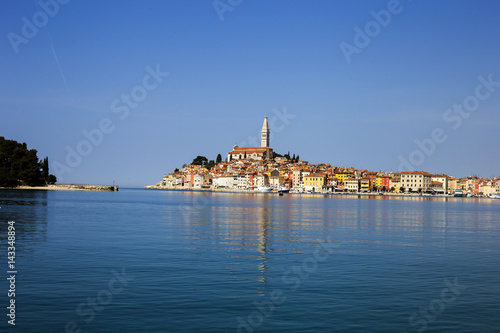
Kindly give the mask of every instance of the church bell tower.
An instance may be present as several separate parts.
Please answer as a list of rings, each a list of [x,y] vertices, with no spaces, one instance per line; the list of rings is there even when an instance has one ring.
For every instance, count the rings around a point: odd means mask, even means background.
[[[268,118],[266,113],[265,117],[261,133],[261,147],[270,147],[270,139],[269,141],[270,136],[270,132],[268,122]]]

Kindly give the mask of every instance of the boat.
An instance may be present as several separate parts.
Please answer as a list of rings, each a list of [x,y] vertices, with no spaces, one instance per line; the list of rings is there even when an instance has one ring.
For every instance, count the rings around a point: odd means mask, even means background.
[[[289,188],[281,187],[278,189],[279,194],[280,193],[290,193],[290,189]]]
[[[489,193],[488,196],[491,199],[500,199],[500,194],[498,193]]]
[[[461,190],[456,190],[454,194],[454,197],[463,197],[464,195],[463,196],[463,191]]]
[[[258,188],[258,192],[259,191],[263,193],[268,193],[272,192],[272,188],[263,186],[259,186]]]

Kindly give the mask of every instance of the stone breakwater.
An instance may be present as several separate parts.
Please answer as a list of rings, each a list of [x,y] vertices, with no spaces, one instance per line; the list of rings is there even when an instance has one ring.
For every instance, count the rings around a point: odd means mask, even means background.
[[[118,186],[109,186],[91,185],[69,184],[56,184],[58,185],[38,186],[19,186],[11,189],[34,190],[58,190],[79,191],[118,191]]]

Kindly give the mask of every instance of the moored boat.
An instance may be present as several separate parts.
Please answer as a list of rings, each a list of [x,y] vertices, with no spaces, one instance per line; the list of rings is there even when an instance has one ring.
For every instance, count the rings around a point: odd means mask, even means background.
[[[489,193],[488,196],[489,198],[494,199],[500,199],[500,194],[498,193]]]
[[[272,192],[272,188],[263,186],[259,186],[258,188],[258,192],[259,191],[263,193],[268,193]]]
[[[290,193],[290,189],[289,188],[281,187],[278,189],[279,194],[280,193]]]

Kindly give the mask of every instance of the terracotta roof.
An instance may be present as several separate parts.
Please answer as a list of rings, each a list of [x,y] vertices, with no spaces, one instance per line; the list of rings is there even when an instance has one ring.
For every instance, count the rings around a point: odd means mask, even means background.
[[[325,174],[321,173],[312,173],[306,176],[304,177],[325,177]]]
[[[427,175],[431,175],[430,173],[422,171],[413,171],[403,172],[402,170],[401,174],[412,174]]]

